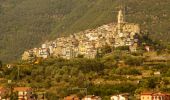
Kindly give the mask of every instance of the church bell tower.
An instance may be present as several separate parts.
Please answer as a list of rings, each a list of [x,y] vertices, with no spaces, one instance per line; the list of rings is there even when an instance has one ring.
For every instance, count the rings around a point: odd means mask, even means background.
[[[118,11],[118,17],[117,15],[118,20],[117,25],[118,30],[118,34],[122,33],[122,28],[124,21],[124,15],[122,9]]]
[[[123,23],[124,23],[124,18],[123,11],[121,10],[119,10],[118,15],[118,24]]]

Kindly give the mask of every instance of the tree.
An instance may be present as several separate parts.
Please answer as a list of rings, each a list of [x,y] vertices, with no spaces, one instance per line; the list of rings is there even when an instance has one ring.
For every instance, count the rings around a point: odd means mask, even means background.
[[[2,68],[2,61],[0,59],[0,68]]]
[[[117,50],[129,50],[129,46],[120,46],[115,49]]]
[[[141,72],[139,70],[132,68],[124,67],[126,68],[120,68],[116,69],[116,74],[123,75],[141,75]]]
[[[139,85],[141,87],[149,89],[153,89],[156,88],[157,84],[158,86],[157,82],[158,84],[158,79],[154,77],[150,77],[152,78],[148,78],[141,81]]]
[[[105,45],[105,46],[101,48],[101,53],[104,54],[111,53],[112,52],[112,48],[108,45]]]
[[[107,55],[102,58],[101,61],[104,65],[106,68],[116,67],[117,61],[115,58],[115,55],[113,54],[109,55]]]
[[[143,58],[141,57],[137,57],[133,56],[135,57],[131,56],[127,56],[125,60],[125,63],[129,65],[140,66],[142,63],[143,65]]]
[[[47,100],[58,100],[59,99],[56,95],[56,94],[48,92],[47,92],[45,96],[46,96]]]
[[[78,54],[77,58],[84,58],[84,55],[80,54]]]
[[[11,97],[10,95],[10,100],[18,100],[18,93],[16,92],[12,92]]]

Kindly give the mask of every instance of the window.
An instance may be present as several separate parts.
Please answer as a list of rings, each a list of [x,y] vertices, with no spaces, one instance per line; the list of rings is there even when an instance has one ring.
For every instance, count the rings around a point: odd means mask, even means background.
[[[19,95],[23,95],[25,93],[21,92],[18,92]]]
[[[145,99],[145,97],[142,98]]]

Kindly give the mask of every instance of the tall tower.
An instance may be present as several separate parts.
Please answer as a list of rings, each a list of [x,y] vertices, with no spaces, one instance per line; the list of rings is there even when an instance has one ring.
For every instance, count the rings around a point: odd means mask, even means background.
[[[119,8],[120,6],[119,10],[120,9],[118,12],[117,21],[117,31],[119,35],[122,34],[123,26],[123,25],[125,21],[125,0],[119,0],[120,4]]]
[[[120,9],[118,13],[118,17],[117,15],[118,20],[117,24],[118,26],[117,25],[118,30],[118,34],[122,33],[122,26],[124,22],[124,15],[122,9]]]
[[[124,23],[124,18],[123,11],[121,10],[119,10],[118,15],[118,24],[123,23]]]

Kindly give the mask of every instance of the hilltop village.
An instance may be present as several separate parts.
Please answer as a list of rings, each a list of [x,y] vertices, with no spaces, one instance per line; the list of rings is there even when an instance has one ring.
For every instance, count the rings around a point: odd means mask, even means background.
[[[61,37],[56,39],[56,40],[44,43],[40,48],[35,48],[24,52],[22,56],[22,60],[26,60],[26,63],[21,61],[21,62],[14,64],[10,64],[0,69],[1,73],[0,80],[2,87],[0,85],[0,100],[3,98],[12,98],[16,97],[16,100],[85,100],[170,100],[170,62],[170,56],[167,50],[162,49],[163,53],[153,50],[148,46],[143,47],[143,50],[137,49],[140,41],[142,41],[142,39],[139,40],[138,36],[141,35],[139,25],[134,23],[129,23],[124,20],[124,16],[122,10],[119,10],[117,18],[118,18],[117,23],[112,23],[98,27],[99,28],[86,30],[78,33],[73,34],[67,37]],[[109,53],[98,59],[94,59],[98,52],[102,51],[101,49],[106,46],[113,47],[115,48],[120,47],[128,47],[130,51],[122,50],[116,49]],[[35,58],[42,58],[47,59],[38,64],[38,59],[34,63],[27,63],[27,60],[31,60]],[[80,56],[84,56],[77,59],[72,59]],[[51,56],[57,58],[50,58]]]
[[[129,50],[132,52],[135,52],[138,44],[138,39],[135,35],[140,34],[140,28],[138,24],[125,22],[123,12],[121,9],[118,13],[117,18],[117,23],[112,23],[105,25],[99,27],[95,29],[91,29],[87,30],[77,33],[71,35],[67,37],[61,37],[56,39],[56,40],[42,44],[42,47],[40,48],[36,48],[29,50],[25,51],[23,55],[22,56],[22,60],[28,60],[34,57],[48,58],[49,56],[60,57],[67,59],[74,58],[78,56],[78,55],[82,55],[86,58],[95,58],[96,55],[98,51],[102,47],[107,45],[113,47],[125,46],[129,46]]]

